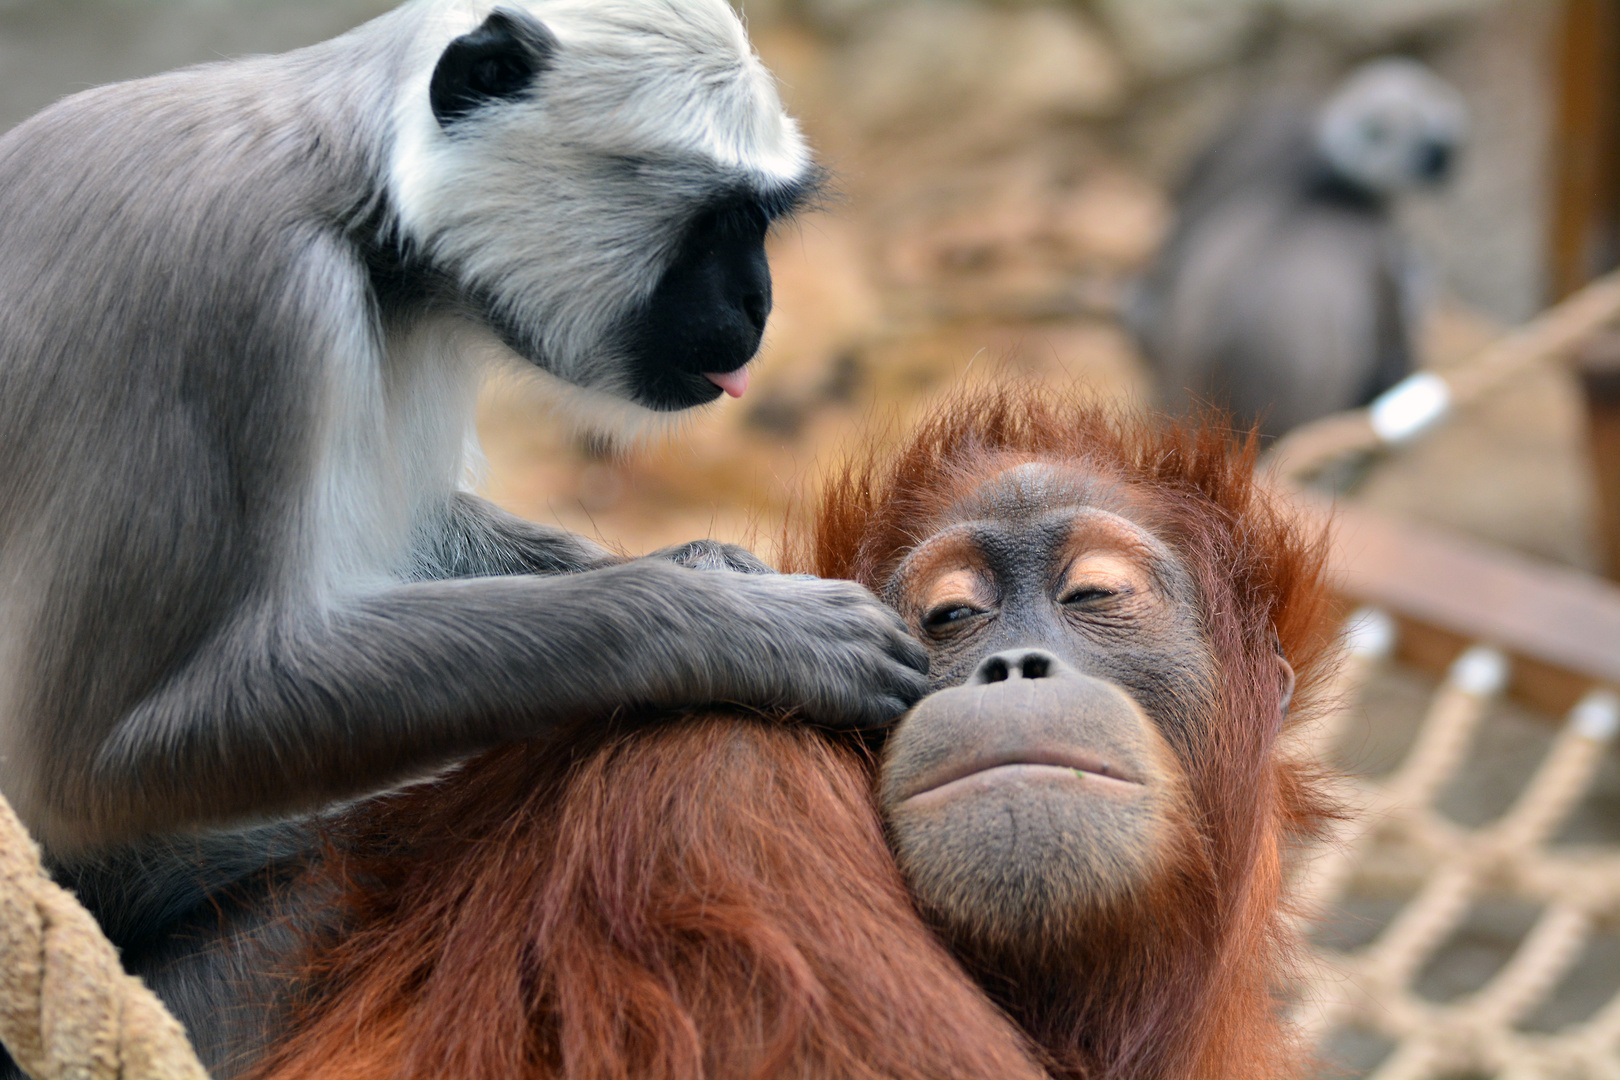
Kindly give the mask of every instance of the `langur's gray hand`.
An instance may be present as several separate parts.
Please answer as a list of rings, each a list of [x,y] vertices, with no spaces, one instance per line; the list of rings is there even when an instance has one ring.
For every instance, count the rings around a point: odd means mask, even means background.
[[[709,539],[701,539],[687,543],[666,547],[647,555],[651,559],[662,559],[684,567],[701,570],[728,570],[751,574],[772,574],[776,571],[750,551],[740,546]]]
[[[901,619],[858,583],[809,577],[716,570],[695,571],[647,559],[596,572],[601,588],[625,596],[642,614],[639,627],[625,629],[645,646],[631,665],[621,669],[621,695],[663,707],[727,703],[765,710],[791,710],[810,723],[841,729],[880,727],[896,718],[927,693],[928,655]]]

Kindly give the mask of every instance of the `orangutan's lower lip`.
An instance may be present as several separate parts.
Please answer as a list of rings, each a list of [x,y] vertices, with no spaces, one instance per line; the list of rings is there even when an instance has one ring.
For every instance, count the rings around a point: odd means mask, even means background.
[[[719,387],[728,395],[734,398],[741,398],[746,391],[750,380],[749,369],[745,366],[734,371],[725,373],[704,373],[704,377]]]

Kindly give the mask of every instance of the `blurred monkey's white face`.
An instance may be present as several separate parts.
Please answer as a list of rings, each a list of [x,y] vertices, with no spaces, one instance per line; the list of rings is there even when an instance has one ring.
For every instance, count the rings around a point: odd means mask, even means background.
[[[1421,63],[1405,59],[1383,59],[1370,62],[1355,71],[1321,109],[1317,126],[1317,149],[1337,174],[1361,188],[1377,193],[1433,184],[1445,178],[1466,137],[1468,116],[1460,94]]]

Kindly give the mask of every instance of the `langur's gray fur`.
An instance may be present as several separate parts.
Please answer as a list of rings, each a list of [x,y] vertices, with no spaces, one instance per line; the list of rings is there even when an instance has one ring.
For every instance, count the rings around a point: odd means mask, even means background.
[[[856,586],[619,559],[579,536],[517,520],[463,491],[480,360],[526,360],[577,420],[622,430],[719,394],[703,375],[714,343],[728,372],[752,355],[769,303],[762,230],[813,184],[810,156],[725,0],[504,0],[417,0],[336,40],[285,55],[222,63],[80,93],[0,138],[0,768],[0,783],[65,879],[81,887],[128,942],[154,940],[233,880],[257,889],[297,828],[273,823],[424,774],[490,744],[605,720],[622,706],[793,705],[822,723],[872,724],[896,715],[923,693],[926,660],[899,622]],[[175,996],[206,999],[218,971],[188,974],[164,959],[142,969]],[[447,92],[431,80],[458,47],[471,56]],[[706,551],[686,562],[756,568]],[[736,254],[720,266],[703,262],[714,243]],[[476,66],[488,47],[506,67]]]
[[[1459,94],[1414,60],[1384,59],[1360,67],[1319,109],[1270,104],[1243,118],[1198,158],[1177,195],[1177,216],[1171,235],[1137,291],[1127,314],[1155,374],[1162,405],[1179,413],[1205,401],[1231,408],[1241,424],[1260,422],[1264,433],[1275,436],[1314,418],[1366,403],[1409,373],[1413,266],[1390,217],[1390,201],[1398,192],[1443,180],[1465,136],[1466,116]]]

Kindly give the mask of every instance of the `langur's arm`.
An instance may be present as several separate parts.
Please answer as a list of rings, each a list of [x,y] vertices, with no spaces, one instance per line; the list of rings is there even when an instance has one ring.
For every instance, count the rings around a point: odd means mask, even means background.
[[[732,702],[756,708],[791,707],[815,723],[881,725],[924,693],[927,658],[899,620],[853,583],[687,569],[649,558],[582,574],[421,582],[371,593],[326,610],[241,618],[129,713],[109,726],[83,716],[63,717],[62,755],[36,763],[49,772],[44,801],[33,815],[49,845],[82,849],[176,828],[296,812],[415,776],[503,740],[561,734],[577,723],[603,722],[624,709]]]
[[[472,494],[456,493],[442,531],[428,540],[421,576],[426,579],[481,577],[521,574],[574,573],[624,563],[627,559],[569,530],[526,521]],[[661,549],[647,556],[695,569],[733,570],[745,573],[773,573],[772,568],[744,547],[709,539],[702,539]]]
[[[438,532],[425,541],[420,575],[430,579],[483,577],[522,574],[554,574],[573,573],[623,563],[624,558],[584,537],[561,528],[531,522],[504,511],[487,500],[471,494],[458,492],[453,496]]]

